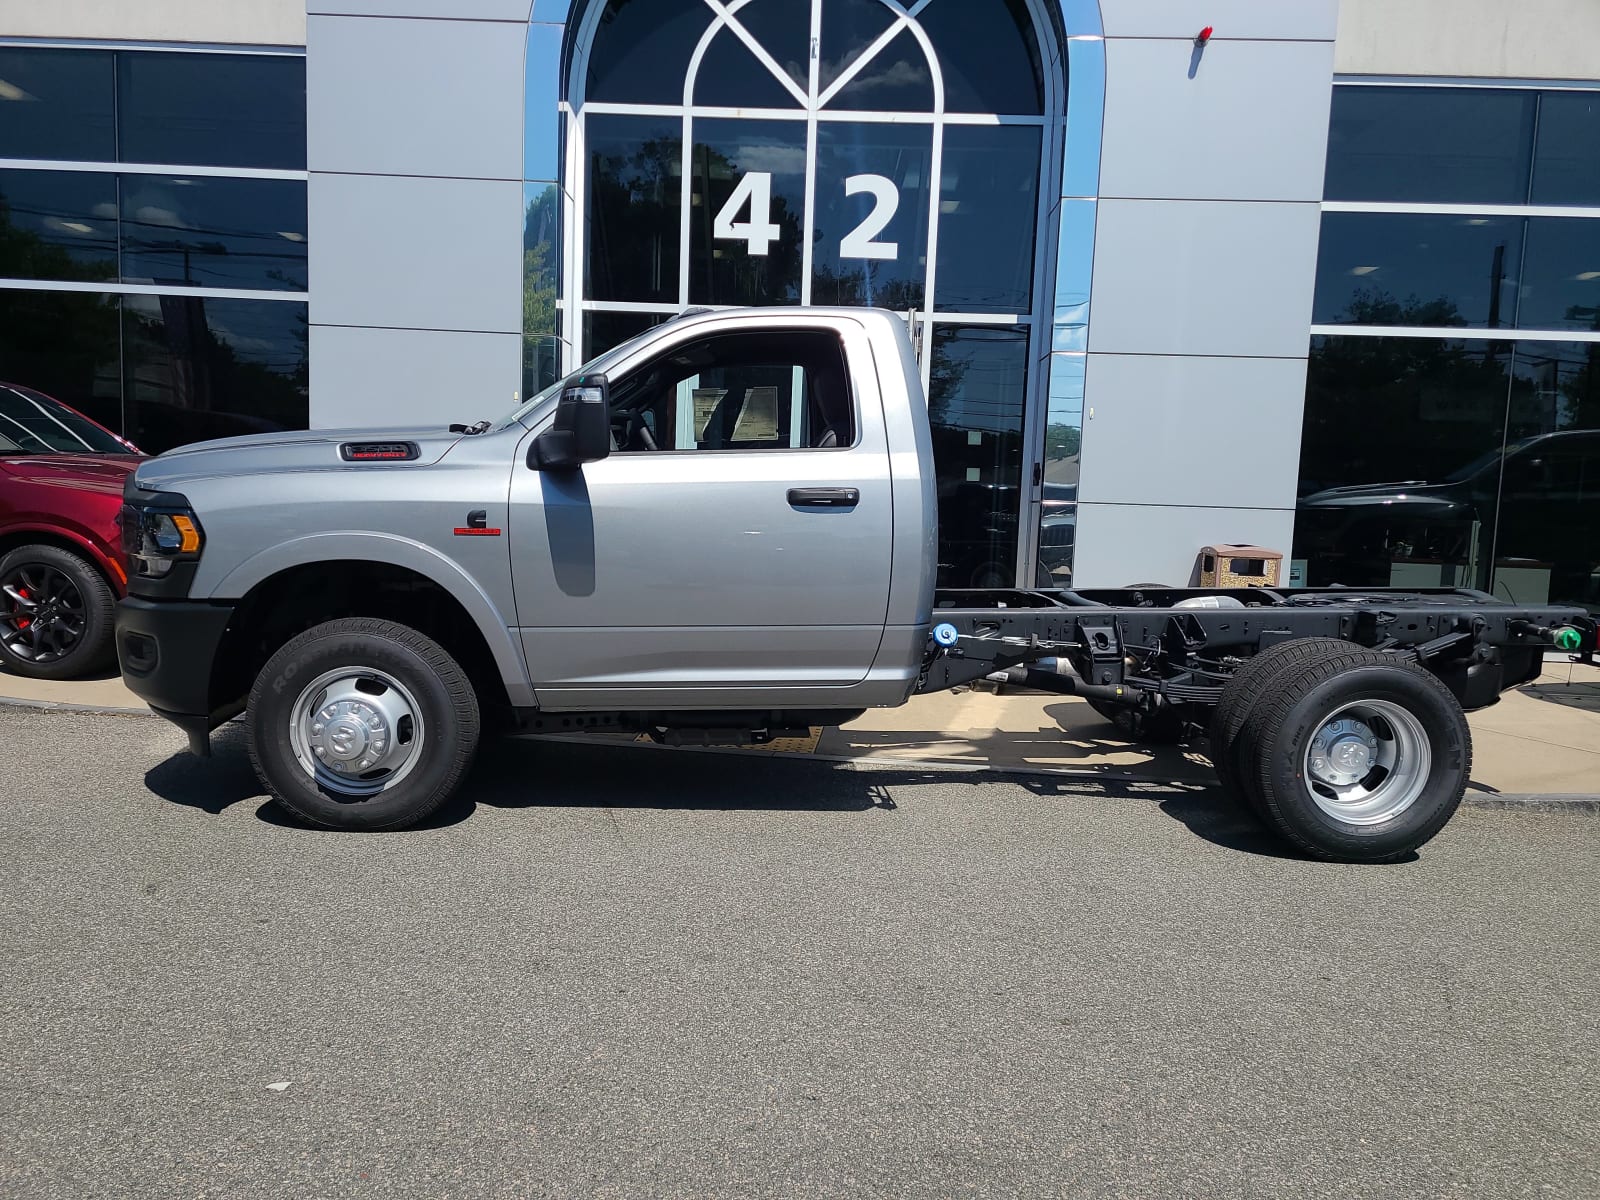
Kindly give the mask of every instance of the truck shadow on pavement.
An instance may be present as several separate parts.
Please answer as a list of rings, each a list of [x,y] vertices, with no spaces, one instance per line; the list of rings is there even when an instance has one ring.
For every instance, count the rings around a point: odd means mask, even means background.
[[[571,807],[702,811],[737,810],[839,813],[893,812],[898,806],[893,793],[907,787],[1011,784],[1043,800],[1153,806],[1200,838],[1229,850],[1275,858],[1300,858],[1225,797],[1215,785],[1125,781],[1108,778],[894,765],[861,766],[787,756],[674,751],[619,742],[593,743],[512,738],[486,742],[461,796],[417,827],[422,830],[444,829],[470,818],[479,805],[509,810]],[[256,817],[273,826],[309,833],[325,832],[304,826],[267,799],[250,765],[243,728],[235,723],[216,731],[213,758],[204,761],[181,751],[148,769],[144,781],[152,795],[215,816],[242,802],[257,802]]]

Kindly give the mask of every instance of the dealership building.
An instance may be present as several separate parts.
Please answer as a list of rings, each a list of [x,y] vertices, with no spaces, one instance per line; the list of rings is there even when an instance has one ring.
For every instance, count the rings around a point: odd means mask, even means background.
[[[1282,552],[1285,583],[1473,587],[1520,601],[1600,604],[1600,7],[1587,0],[418,0],[0,0],[0,377],[68,402],[153,452],[204,438],[320,426],[436,424],[493,417],[608,348],[690,307],[811,304],[889,307],[909,320],[935,429],[944,584],[1188,582],[1202,546],[1246,542]]]

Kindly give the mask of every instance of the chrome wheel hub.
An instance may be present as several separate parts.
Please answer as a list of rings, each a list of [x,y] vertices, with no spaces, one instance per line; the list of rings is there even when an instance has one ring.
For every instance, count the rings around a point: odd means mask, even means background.
[[[1432,766],[1431,742],[1419,719],[1407,709],[1393,702],[1372,700],[1349,703],[1329,714],[1321,723],[1306,750],[1302,778],[1309,798],[1325,813],[1341,821],[1361,825],[1375,824],[1395,818],[1415,803],[1428,782]]]
[[[291,710],[290,739],[297,760],[324,790],[355,796],[373,795],[397,784],[416,764],[424,731],[420,710],[408,690],[387,673],[353,667],[327,672],[304,687]]]

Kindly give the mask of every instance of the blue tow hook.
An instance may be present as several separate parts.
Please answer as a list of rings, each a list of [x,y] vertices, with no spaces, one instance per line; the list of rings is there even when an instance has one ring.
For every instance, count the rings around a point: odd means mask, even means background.
[[[954,646],[959,642],[959,632],[953,624],[947,623],[941,623],[933,629],[932,635],[936,644],[947,649]]]

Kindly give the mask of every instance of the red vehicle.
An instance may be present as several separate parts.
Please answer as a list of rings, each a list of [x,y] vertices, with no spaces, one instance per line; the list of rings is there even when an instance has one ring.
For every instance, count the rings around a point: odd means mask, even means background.
[[[114,665],[113,604],[126,590],[126,574],[120,558],[120,532],[115,522],[122,503],[123,482],[140,460],[137,448],[73,409],[29,388],[0,382],[0,670],[41,679],[77,678]]]

